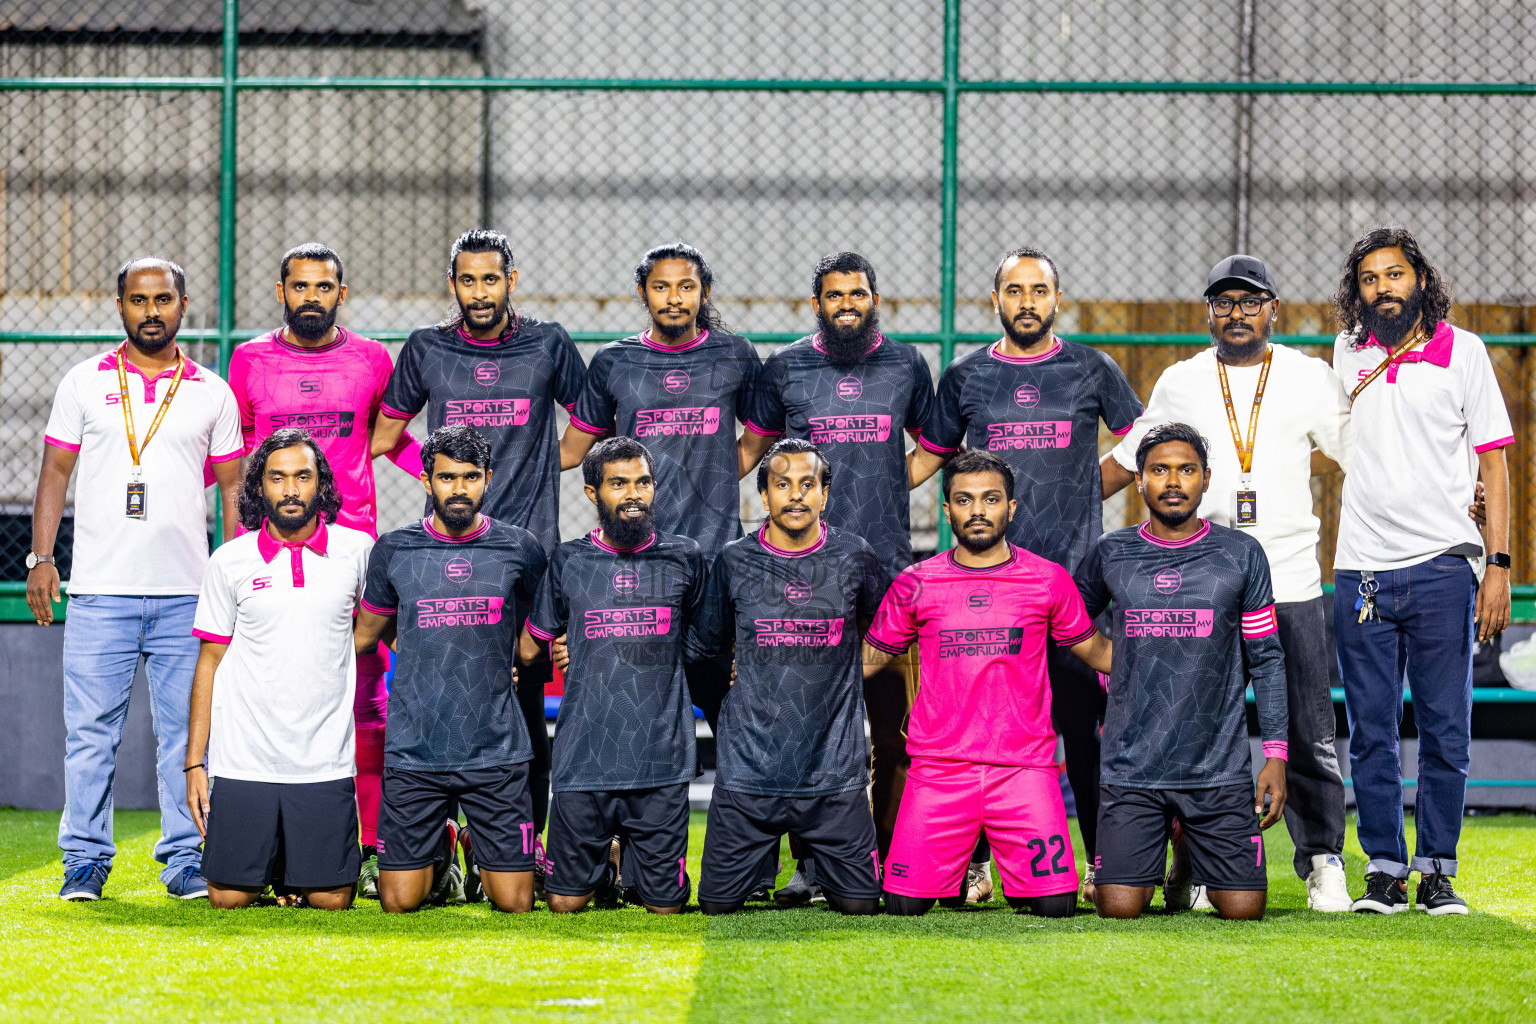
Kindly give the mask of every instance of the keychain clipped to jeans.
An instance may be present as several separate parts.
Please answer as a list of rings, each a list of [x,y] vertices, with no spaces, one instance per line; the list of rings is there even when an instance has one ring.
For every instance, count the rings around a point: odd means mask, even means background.
[[[1358,589],[1359,596],[1354,607],[1360,613],[1356,623],[1362,624],[1372,619],[1378,619],[1375,596],[1379,588],[1379,584],[1372,572],[1364,571]]]

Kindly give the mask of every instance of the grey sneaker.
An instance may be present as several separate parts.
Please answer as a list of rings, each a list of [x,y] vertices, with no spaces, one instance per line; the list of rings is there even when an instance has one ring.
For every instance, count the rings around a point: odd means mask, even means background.
[[[197,867],[188,866],[182,869],[167,885],[167,891],[170,896],[184,900],[190,900],[208,897],[207,883]]]
[[[105,864],[98,862],[87,862],[77,866],[66,874],[59,896],[64,901],[95,901],[101,898],[104,885],[110,870]]]
[[[787,885],[773,893],[773,902],[780,907],[791,907],[806,906],[818,898],[824,899],[820,887],[810,880],[801,868],[797,868]]]

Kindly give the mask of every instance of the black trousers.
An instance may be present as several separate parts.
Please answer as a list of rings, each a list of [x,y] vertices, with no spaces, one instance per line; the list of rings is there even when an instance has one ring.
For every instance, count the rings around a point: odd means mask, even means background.
[[[553,662],[541,659],[532,665],[518,665],[517,701],[526,722],[534,755],[529,765],[529,786],[532,798],[533,815],[537,833],[542,834],[546,827],[550,797],[551,751],[544,708],[545,686],[553,680]]]
[[[1345,833],[1345,793],[1335,746],[1336,720],[1330,693],[1330,662],[1334,648],[1325,630],[1324,597],[1308,601],[1275,604],[1279,639],[1285,655],[1289,722],[1286,803],[1284,818],[1295,847],[1294,868],[1303,879],[1311,872],[1311,857],[1320,854],[1342,855]]]

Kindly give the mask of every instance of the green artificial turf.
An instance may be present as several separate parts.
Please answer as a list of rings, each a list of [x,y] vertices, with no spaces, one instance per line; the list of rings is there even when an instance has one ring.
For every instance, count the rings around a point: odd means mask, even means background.
[[[390,1024],[407,1021],[865,1021],[894,1024],[924,1021],[1262,1021],[1273,1024],[1325,1021],[1536,1021],[1536,817],[1469,818],[1463,835],[1458,888],[1476,908],[1469,917],[1318,915],[1307,911],[1283,826],[1269,832],[1270,914],[1259,924],[1225,923],[1204,912],[1104,923],[1085,913],[1066,921],[1040,921],[999,908],[934,912],[922,919],[844,919],[823,909],[763,910],[707,920],[697,912],[665,919],[626,909],[557,918],[543,910],[518,918],[493,913],[482,903],[386,919],[371,902],[341,914],[273,908],[223,913],[165,897],[151,858],[157,818],[139,811],[115,816],[121,851],[103,901],[89,905],[59,902],[55,814],[0,810],[0,1019],[7,1021],[312,1021]],[[695,815],[689,870],[696,880],[704,818]],[[1357,891],[1363,858],[1350,836],[1351,886]]]

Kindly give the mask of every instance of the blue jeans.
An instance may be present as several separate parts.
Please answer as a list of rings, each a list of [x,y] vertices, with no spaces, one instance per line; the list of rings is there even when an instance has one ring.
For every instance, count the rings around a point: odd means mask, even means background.
[[[1336,643],[1350,729],[1350,752],[1360,842],[1369,859],[1368,872],[1381,871],[1402,879],[1411,871],[1434,872],[1454,876],[1470,758],[1471,697],[1476,578],[1465,558],[1443,555],[1408,568],[1376,573],[1378,618],[1362,624],[1355,606],[1362,577],[1359,571],[1337,570],[1334,602]],[[1405,842],[1399,738],[1405,684],[1411,688],[1419,738],[1415,852],[1410,863]]]
[[[200,839],[185,802],[185,763],[191,686],[201,642],[191,634],[197,596],[148,597],[81,595],[69,599],[63,651],[66,797],[58,838],[66,873],[90,861],[109,867],[116,850],[112,837],[113,788],[117,752],[123,736],[133,678],[141,655],[145,658],[157,752],[158,793],[162,834],[154,849],[155,859],[166,866],[159,875],[167,883],[184,868],[201,865]]]

